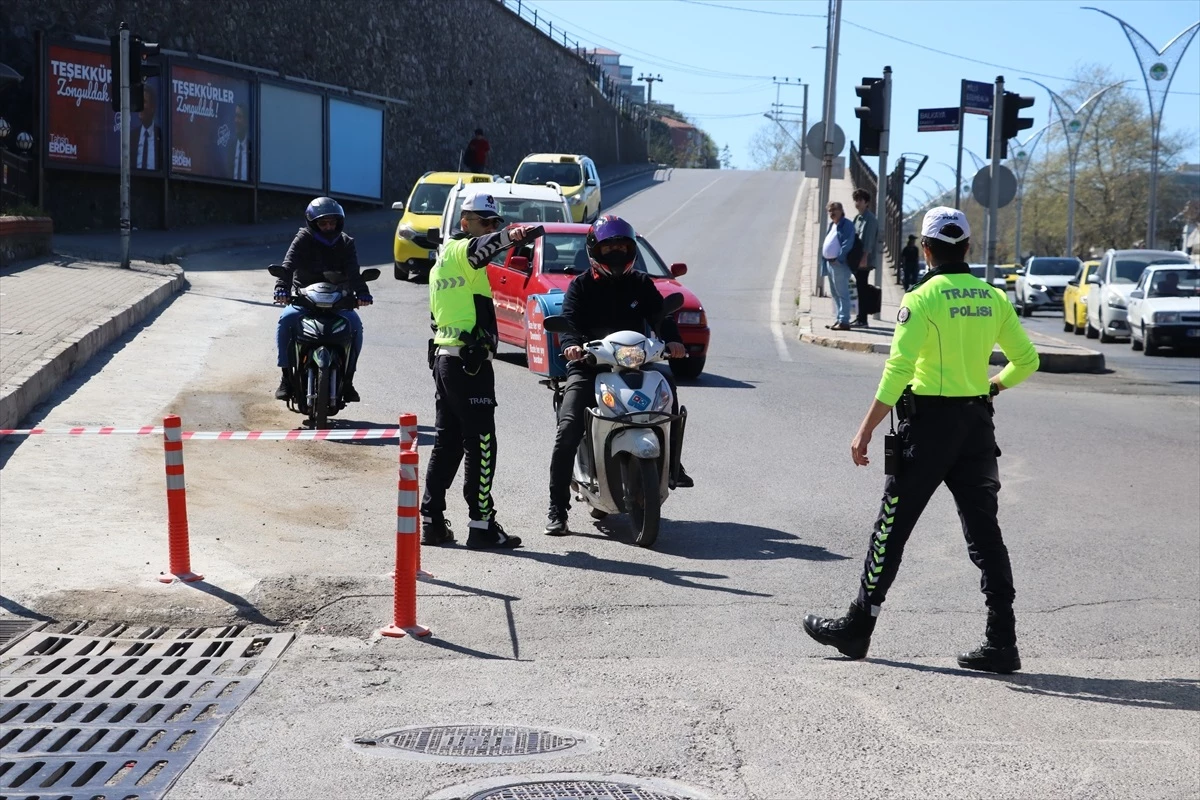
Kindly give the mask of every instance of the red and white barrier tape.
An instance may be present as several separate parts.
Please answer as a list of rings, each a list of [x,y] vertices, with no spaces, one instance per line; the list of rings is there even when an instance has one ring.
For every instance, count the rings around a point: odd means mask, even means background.
[[[264,440],[367,440],[400,439],[406,434],[402,428],[373,428],[366,429],[279,430],[275,431],[185,431],[181,433],[182,440],[217,440],[221,441]],[[160,426],[146,426],[139,428],[122,429],[113,427],[81,427],[65,429],[0,429],[0,437],[24,435],[131,435],[142,436],[163,434],[164,428]]]

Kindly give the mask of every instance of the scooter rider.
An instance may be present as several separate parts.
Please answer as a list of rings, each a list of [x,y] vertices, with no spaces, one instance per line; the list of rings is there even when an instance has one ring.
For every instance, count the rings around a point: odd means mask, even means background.
[[[641,330],[648,325],[658,325],[672,358],[686,358],[687,352],[673,318],[660,319],[664,300],[648,274],[633,269],[638,255],[635,231],[629,223],[616,216],[606,215],[594,222],[585,241],[591,269],[573,279],[563,301],[561,313],[571,324],[571,332],[562,335],[563,354],[569,363],[550,468],[550,501],[545,534],[566,535],[572,467],[576,451],[584,435],[588,407],[594,404],[594,370],[583,361],[585,353],[580,344],[623,330]],[[678,464],[674,486],[691,488],[693,481]],[[673,411],[678,412],[677,387],[668,369],[664,374],[677,398]]]
[[[455,541],[445,516],[446,494],[465,455],[466,464],[462,489],[470,514],[467,547],[474,549],[519,547],[521,538],[508,535],[496,520],[491,491],[496,468],[495,381],[491,360],[498,342],[496,317],[486,265],[499,253],[540,232],[535,226],[511,225],[505,229],[493,196],[482,192],[465,198],[460,214],[461,231],[443,246],[430,273],[430,306],[435,337],[430,340],[429,359],[435,382],[436,437],[428,466],[421,508],[423,523],[422,544],[436,545]]]
[[[277,329],[277,364],[283,372],[275,398],[286,401],[291,395],[291,370],[289,366],[288,350],[295,335],[297,323],[304,309],[289,303],[289,287],[300,289],[326,280],[324,273],[330,271],[346,274],[360,306],[370,306],[373,300],[366,283],[361,279],[355,240],[344,232],[345,214],[339,203],[328,197],[319,197],[310,202],[305,211],[306,226],[299,229],[288,250],[282,265],[289,277],[277,279],[274,291],[274,303],[286,306],[279,318]],[[343,393],[346,402],[358,402],[360,398],[352,383],[363,341],[363,328],[358,313],[353,310],[339,310],[338,314],[351,326],[354,336],[346,372]]]

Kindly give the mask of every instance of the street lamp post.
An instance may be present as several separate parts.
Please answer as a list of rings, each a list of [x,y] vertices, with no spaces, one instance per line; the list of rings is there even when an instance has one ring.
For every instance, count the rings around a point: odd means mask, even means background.
[[[1162,114],[1168,92],[1176,70],[1192,40],[1200,28],[1200,21],[1191,25],[1166,44],[1161,50],[1155,47],[1139,32],[1123,20],[1108,12],[1094,7],[1081,7],[1085,10],[1092,10],[1110,17],[1121,25],[1134,51],[1142,71],[1149,103],[1151,122],[1151,154],[1149,200],[1146,247],[1151,249],[1155,248],[1157,232],[1157,195],[1158,161]]]
[[[1035,133],[1023,144],[1018,142],[1015,138],[1010,140],[1009,149],[1012,154],[1012,163],[1017,185],[1015,217],[1015,237],[1014,254],[1018,263],[1022,263],[1021,252],[1022,220],[1023,188],[1024,184],[1031,162],[1032,153],[1042,137],[1051,126],[1047,125]]]
[[[1125,83],[1122,81],[1103,88],[1094,93],[1073,111],[1067,101],[1048,87],[1036,80],[1026,79],[1046,90],[1059,115],[1067,146],[1068,162],[1068,195],[1066,256],[1074,256],[1074,223],[1076,170],[1078,155],[1084,132],[1097,106],[1094,102],[1106,92]]]

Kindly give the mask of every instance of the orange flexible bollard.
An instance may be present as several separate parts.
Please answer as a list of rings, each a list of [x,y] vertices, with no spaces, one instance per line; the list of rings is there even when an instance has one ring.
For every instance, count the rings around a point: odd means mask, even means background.
[[[394,618],[392,624],[380,630],[382,636],[401,637],[410,634],[421,637],[430,635],[430,629],[416,622],[416,581],[418,569],[419,551],[419,459],[414,435],[411,446],[405,447],[405,441],[402,437],[399,459],[399,471],[396,542],[396,566],[394,574]],[[415,415],[404,415],[411,418],[415,432]],[[405,417],[401,417],[403,428]]]
[[[183,456],[181,418],[175,414],[164,417],[164,445],[167,494],[169,550],[169,574],[161,573],[157,580],[164,583],[171,583],[176,580],[188,582],[201,581],[203,576],[191,572],[189,538]]]

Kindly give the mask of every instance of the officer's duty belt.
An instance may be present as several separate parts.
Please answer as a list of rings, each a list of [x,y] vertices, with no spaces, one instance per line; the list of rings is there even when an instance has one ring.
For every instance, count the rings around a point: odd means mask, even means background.
[[[457,358],[461,358],[462,346],[438,346],[435,350],[434,356],[448,356]],[[493,360],[493,353],[489,350],[487,353],[487,360]]]

